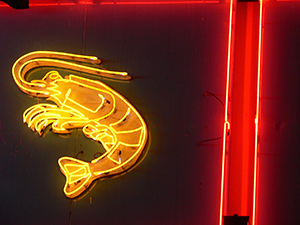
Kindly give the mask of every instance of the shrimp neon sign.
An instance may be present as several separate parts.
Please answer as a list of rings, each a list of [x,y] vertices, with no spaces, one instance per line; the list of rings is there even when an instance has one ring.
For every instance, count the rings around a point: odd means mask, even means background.
[[[33,80],[29,82],[25,76],[27,72],[35,68],[45,66],[58,67],[106,77],[124,80],[128,80],[132,78],[125,72],[117,72],[99,68],[95,66],[101,62],[97,57],[71,54],[67,53],[44,51],[35,51],[27,54],[19,58],[14,64],[12,68],[13,77],[15,82],[22,91],[31,96],[46,98],[56,104],[41,103],[31,106],[24,112],[23,117],[24,121],[32,130],[38,132],[41,136],[46,127],[52,124],[52,132],[60,134],[65,134],[70,133],[70,129],[81,128],[85,136],[101,143],[105,149],[107,151],[99,157],[89,162],[82,161],[71,157],[62,157],[58,161],[61,171],[66,177],[66,183],[64,187],[64,192],[67,197],[74,198],[78,196],[87,189],[94,180],[108,176],[121,173],[127,170],[133,166],[141,154],[147,141],[148,133],[146,124],[137,110],[121,95],[100,81],[97,81],[73,75],[62,77],[58,71],[50,71],[40,80]]]

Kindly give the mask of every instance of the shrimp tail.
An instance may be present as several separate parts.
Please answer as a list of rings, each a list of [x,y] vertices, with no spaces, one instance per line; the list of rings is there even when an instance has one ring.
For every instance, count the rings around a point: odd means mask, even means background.
[[[64,188],[64,192],[66,196],[70,198],[74,198],[78,196],[88,188],[92,182],[96,178],[91,171],[89,164],[89,163],[74,158],[68,157],[63,157],[58,160],[58,163],[60,167],[61,172],[66,176],[66,182]]]

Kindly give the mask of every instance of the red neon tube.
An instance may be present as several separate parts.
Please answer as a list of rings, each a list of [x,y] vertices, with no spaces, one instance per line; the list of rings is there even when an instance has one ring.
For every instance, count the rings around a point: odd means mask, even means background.
[[[264,0],[260,0],[260,8],[259,29],[259,34],[258,55],[258,61],[257,82],[257,86],[256,107],[255,128],[255,145],[254,166],[254,174],[253,195],[253,199],[252,220],[252,225],[256,225],[256,220],[257,200],[257,194],[258,164],[258,141],[259,129],[259,125],[260,119],[259,121],[260,109],[260,92],[261,80],[262,70],[261,72],[262,64],[262,46],[263,26],[263,12]]]
[[[29,4],[29,7],[40,6],[64,6],[85,5],[164,5],[185,4],[203,4],[214,3],[218,3],[221,1],[209,0],[189,0],[175,1],[177,0],[169,1],[140,1],[108,1],[104,2],[98,1],[78,1],[77,3],[69,2],[64,2],[46,1],[42,2],[44,1],[33,1],[35,2]],[[4,3],[0,3],[0,7],[9,7],[8,5]]]
[[[219,223],[219,225],[222,225],[222,221],[224,206],[224,196],[225,176],[225,162],[226,154],[227,138],[227,134],[230,129],[230,124],[228,120],[229,95],[230,77],[231,77],[232,69],[231,63],[232,59],[232,54],[233,34],[233,11],[234,3],[237,1],[231,0],[230,1],[229,21],[228,42],[228,47],[227,62],[226,83],[225,105],[225,113],[224,120],[223,135],[222,154],[222,158],[221,181],[220,202]]]

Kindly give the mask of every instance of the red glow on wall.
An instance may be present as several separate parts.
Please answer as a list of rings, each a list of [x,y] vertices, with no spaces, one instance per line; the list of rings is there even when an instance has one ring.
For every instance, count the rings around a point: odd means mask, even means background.
[[[37,0],[31,0],[29,4],[29,7],[34,7],[41,6],[39,7],[50,6],[65,6],[86,5],[164,5],[185,4],[205,4],[214,3],[218,3],[221,1],[209,0],[205,0],[201,1],[197,0],[175,0],[169,1],[157,0],[147,1],[139,0],[133,1],[135,0],[128,1],[124,0],[112,1],[102,1],[98,0],[88,1],[81,0],[83,1],[77,1],[75,4],[74,1],[69,1],[67,0],[58,2],[54,0],[45,0],[41,1]],[[0,2],[0,7],[9,7],[8,5],[2,2]]]
[[[152,5],[157,4],[155,5],[162,4],[196,4],[213,3],[219,3],[219,1],[146,1],[144,2],[115,2],[115,4],[124,5],[135,5],[133,4],[142,5]]]

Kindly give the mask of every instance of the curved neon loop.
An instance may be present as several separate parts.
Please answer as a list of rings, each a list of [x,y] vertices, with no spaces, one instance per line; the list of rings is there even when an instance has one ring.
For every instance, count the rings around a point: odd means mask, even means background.
[[[40,80],[28,81],[25,76],[28,71],[34,68],[42,66],[48,66],[64,68],[107,77],[125,80],[131,79],[126,72],[116,72],[94,67],[95,64],[99,64],[100,60],[96,57],[78,55],[66,53],[43,51],[39,51],[26,54],[18,59],[13,66],[12,70],[13,78],[20,89],[27,94],[33,96],[43,97],[54,102],[55,104],[42,103],[30,107],[23,113],[23,119],[33,131],[37,132],[41,135],[46,127],[52,124],[52,132],[61,134],[68,133],[72,129],[81,127],[85,136],[101,143],[106,151],[104,154],[90,162],[86,162],[70,157],[61,157],[58,161],[61,171],[66,177],[66,183],[64,187],[64,192],[67,197],[71,198],[75,198],[87,189],[93,180],[107,176],[121,173],[133,166],[142,152],[146,143],[148,135],[146,124],[136,109],[121,95],[106,85],[101,82],[73,75],[70,75],[63,78],[58,71],[50,71]],[[77,64],[81,61],[89,66]]]

